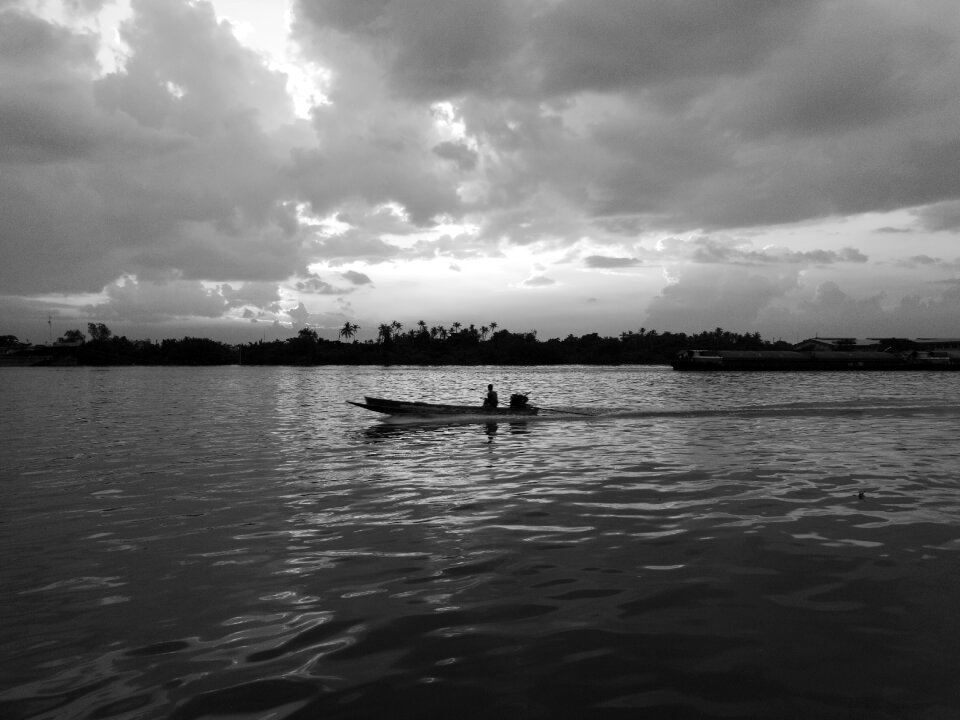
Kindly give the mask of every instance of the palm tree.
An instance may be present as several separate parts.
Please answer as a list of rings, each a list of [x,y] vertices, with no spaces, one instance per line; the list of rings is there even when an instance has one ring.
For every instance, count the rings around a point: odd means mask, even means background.
[[[348,320],[343,327],[339,331],[338,337],[343,337],[349,340],[355,335],[356,331],[360,329],[358,325],[351,324]]]
[[[425,321],[419,320],[417,323],[421,335],[427,335],[427,325]]]
[[[454,322],[451,327],[451,334],[457,334],[462,326],[463,325],[459,322]]]
[[[391,339],[392,330],[391,325],[385,324],[380,324],[378,327],[378,341],[382,343],[388,343]]]
[[[401,323],[395,320],[390,323],[391,330],[396,334],[399,335],[403,327]]]
[[[481,336],[481,340],[485,340],[490,330],[491,329],[486,326],[481,326],[480,331]]]

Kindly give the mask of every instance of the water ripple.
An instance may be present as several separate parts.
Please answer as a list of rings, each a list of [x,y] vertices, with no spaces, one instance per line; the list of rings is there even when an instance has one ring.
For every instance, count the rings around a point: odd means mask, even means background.
[[[1,373],[5,504],[0,513],[3,557],[0,716],[14,718],[192,718],[244,715],[282,718],[407,716],[539,717],[647,714],[673,717],[949,717],[960,711],[951,649],[960,639],[955,610],[960,564],[957,425],[960,375],[732,374],[705,377],[644,368],[417,369],[413,368],[125,369],[97,372],[80,369]],[[384,423],[341,402],[373,392],[415,398],[423,386],[445,388],[434,399],[457,401],[496,372],[501,387],[522,387],[546,406],[576,412],[507,423]]]

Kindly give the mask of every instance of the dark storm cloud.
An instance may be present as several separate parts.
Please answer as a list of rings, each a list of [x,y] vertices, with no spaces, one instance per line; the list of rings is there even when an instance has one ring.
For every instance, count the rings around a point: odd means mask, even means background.
[[[414,226],[431,227],[438,215],[459,212],[460,203],[453,185],[443,172],[430,164],[435,158],[423,155],[421,146],[411,138],[416,132],[378,119],[369,126],[337,127],[345,134],[333,139],[321,149],[297,152],[287,172],[298,193],[309,201],[314,214],[324,215],[334,210],[341,203],[360,198],[372,206],[386,202],[398,202],[406,210]],[[332,129],[324,127],[323,132],[329,133]]]
[[[376,0],[372,2],[300,0],[297,4],[301,19],[317,28],[328,28],[373,42],[388,51],[385,56],[396,87],[414,97],[443,98],[465,94],[553,97],[578,93],[649,87],[679,79],[720,76],[752,70],[773,50],[791,38],[795,28],[818,3],[795,0],[781,0],[758,3],[748,0],[704,4],[698,0],[676,0],[642,3],[631,0],[616,0],[600,4],[587,0],[552,2],[507,2],[503,0]]]
[[[949,0],[929,0],[908,4],[876,0],[701,3],[689,0],[655,2],[567,0],[519,3],[431,0],[354,3],[299,1],[300,31],[321,45],[330,32],[367,47],[389,83],[385,92],[412,101],[451,99],[459,104],[466,127],[493,156],[511,161],[486,167],[490,186],[510,188],[501,196],[490,195],[485,209],[490,219],[530,200],[528,177],[556,190],[594,219],[638,217],[637,226],[683,229],[749,226],[921,205],[960,196],[958,121],[960,114],[960,6]],[[565,166],[556,160],[574,154],[577,160]]]
[[[109,135],[93,121],[93,105],[83,91],[96,67],[97,41],[91,35],[73,33],[25,14],[9,11],[0,13],[0,61],[3,71],[3,91],[0,95],[0,163],[32,164],[82,158],[109,139]]]
[[[349,0],[319,1],[303,0],[297,3],[301,19],[315,28],[336,30],[377,46],[395,88],[409,97],[421,100],[437,100],[469,92],[499,95],[522,76],[511,72],[511,61],[524,41],[522,33],[529,19],[523,4],[502,0],[418,0],[414,1],[380,0],[353,2]]]
[[[649,233],[695,234],[693,241],[664,240],[663,259],[677,263],[676,280],[650,308],[655,317],[712,319],[726,308],[737,318],[758,317],[794,292],[798,273],[814,268],[866,266],[870,242],[891,242],[892,237],[839,241],[816,250],[752,246],[725,238],[742,228],[912,208],[919,231],[960,232],[960,5],[954,0],[724,0],[607,0],[296,0],[293,31],[304,55],[329,72],[324,98],[305,119],[295,116],[285,76],[240,42],[207,2],[132,0],[132,15],[119,29],[126,51],[115,72],[101,73],[99,37],[40,18],[25,3],[0,0],[0,292],[6,294],[107,292],[99,312],[147,316],[150,302],[169,316],[214,316],[225,309],[276,307],[277,284],[295,278],[311,289],[309,266],[503,255],[510,245],[576,251],[581,241],[621,248]],[[616,252],[641,256],[638,240],[633,250],[597,251],[586,267],[628,267]],[[66,16],[90,19],[106,0],[66,0]],[[951,272],[951,265],[915,262],[909,271]],[[947,313],[951,301],[925,299],[916,306]],[[473,230],[436,237],[423,231],[459,225]],[[342,274],[347,290],[371,283],[348,273]],[[314,292],[336,292],[338,283],[317,279]],[[527,285],[554,281],[536,274]]]
[[[5,219],[0,235],[6,261],[0,268],[0,283],[6,292],[99,291],[121,275],[160,277],[174,274],[201,279],[283,279],[302,266],[301,240],[290,209],[281,202],[284,143],[263,128],[279,121],[289,104],[282,76],[267,69],[256,55],[239,45],[227,27],[217,23],[210,6],[140,0],[133,3],[134,15],[121,29],[131,52],[123,71],[97,78],[93,58],[96,45],[93,38],[15,11],[0,14],[3,35],[19,38],[14,46],[2,42],[3,90],[0,94],[0,126],[5,140],[0,151],[0,213]]]
[[[545,4],[541,13],[529,19],[534,40],[534,53],[541,76],[541,91],[546,95],[565,95],[584,91],[597,92],[663,87],[673,82],[739,75],[756,69],[772,51],[790,39],[798,23],[802,25],[816,3],[793,0],[781,0],[758,3],[751,0],[730,0],[720,3],[705,3],[698,0],[676,0],[639,3],[632,0],[615,0],[598,4],[590,0],[571,1]]]
[[[935,231],[960,231],[960,200],[951,201],[935,204],[922,209],[917,213],[922,224],[925,228]]]
[[[335,28],[346,32],[370,34],[379,34],[383,29],[383,18],[392,0],[330,0],[323,2],[312,1],[300,3],[301,10],[305,16],[318,26]]]

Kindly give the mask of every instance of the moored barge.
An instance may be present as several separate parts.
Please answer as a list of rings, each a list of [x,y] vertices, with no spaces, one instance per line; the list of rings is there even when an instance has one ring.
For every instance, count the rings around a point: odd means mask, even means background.
[[[811,351],[792,350],[751,351],[717,350],[687,350],[678,354],[671,365],[676,370],[713,371],[731,370],[748,371],[815,371],[936,370],[960,370],[960,351],[949,350],[904,352],[815,350]]]

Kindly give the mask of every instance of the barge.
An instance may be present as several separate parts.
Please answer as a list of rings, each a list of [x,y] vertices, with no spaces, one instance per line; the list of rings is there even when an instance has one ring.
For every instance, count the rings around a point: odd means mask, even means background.
[[[738,351],[728,350],[686,350],[678,354],[671,364],[675,370],[714,371],[732,370],[745,371],[819,371],[960,370],[960,350],[912,351],[908,352],[868,351],[810,350]]]

